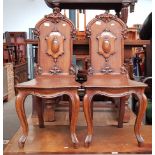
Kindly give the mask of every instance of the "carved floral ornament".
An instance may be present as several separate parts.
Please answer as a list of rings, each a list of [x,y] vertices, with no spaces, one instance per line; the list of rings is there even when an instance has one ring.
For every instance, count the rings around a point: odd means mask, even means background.
[[[57,8],[53,8],[53,13],[49,14],[50,15],[45,15],[45,18],[49,19],[52,23],[58,23],[62,20],[65,19],[65,15],[64,17],[60,12],[60,8],[56,7]]]
[[[71,33],[72,38],[75,38],[76,32],[76,30],[73,23],[67,18],[65,17],[67,16],[62,15],[60,12],[60,8],[56,7],[54,8],[53,9],[53,13],[49,14],[50,15],[45,15],[45,18],[48,22],[48,20],[55,24],[59,23],[60,21],[64,21],[69,24],[72,28]]]
[[[43,19],[38,22],[35,27],[35,31],[34,31],[37,36],[39,37],[40,33],[40,26],[45,23],[47,22],[51,22],[52,23],[56,26],[56,24],[60,23],[62,21],[66,23],[68,23],[71,28],[71,35],[73,39],[76,35],[76,30],[73,23],[65,16],[61,14],[60,9],[59,7],[55,7],[54,9],[53,7],[53,13],[49,14],[50,15],[45,15]]]
[[[106,23],[110,22],[112,20],[117,20],[117,16],[111,15],[113,14],[105,13],[104,14],[96,15],[96,17],[95,18],[99,20],[101,20]]]

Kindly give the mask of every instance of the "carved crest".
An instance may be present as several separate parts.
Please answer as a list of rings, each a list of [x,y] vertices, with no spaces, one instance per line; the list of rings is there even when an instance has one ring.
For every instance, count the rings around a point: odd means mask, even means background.
[[[63,47],[64,43],[64,38],[65,40],[64,36],[62,36],[60,32],[51,32],[49,36],[47,38],[46,36],[47,44],[47,54],[51,56],[55,59],[56,59],[61,55],[64,53]]]
[[[45,18],[51,19],[49,20],[53,23],[58,23],[62,20],[65,19],[65,15],[64,17],[60,12],[60,8],[57,8],[57,7],[53,9],[53,13],[48,15],[45,15]]]
[[[117,15],[113,15],[108,13],[108,12],[103,13],[105,14],[96,15],[95,18],[88,23],[86,30],[87,37],[90,37],[91,35],[91,26],[98,21],[100,21],[100,20],[106,23],[113,21],[112,20],[117,22],[121,25],[123,29],[122,32],[122,36],[125,38],[126,37],[127,27],[125,23],[119,18],[118,19]]]
[[[106,59],[108,58],[115,53],[114,48],[115,50],[115,44],[116,36],[111,32],[107,30],[105,30],[98,36],[97,37],[99,45],[99,47],[98,45],[99,49],[98,53],[100,54]]]
[[[75,38],[76,34],[76,30],[74,26],[74,25],[71,20],[70,20],[65,16],[60,13],[60,8],[56,7],[54,8],[53,9],[53,13],[49,14],[50,15],[45,15],[43,19],[38,22],[35,27],[37,31],[36,30],[36,35],[40,36],[39,35],[39,33],[40,25],[46,22],[47,21],[49,21],[53,23],[54,24],[56,24],[62,21],[66,22],[67,23],[71,26],[71,34],[72,38]]]
[[[96,17],[96,19],[104,21],[106,23],[110,22],[112,20],[116,20],[118,18],[115,16],[107,13],[103,13],[105,14],[96,15],[95,19]]]

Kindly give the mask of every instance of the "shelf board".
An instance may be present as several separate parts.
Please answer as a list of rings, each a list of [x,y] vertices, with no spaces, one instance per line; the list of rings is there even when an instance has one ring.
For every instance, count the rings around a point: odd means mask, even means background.
[[[74,40],[73,43],[75,45],[88,45],[89,44],[89,40],[87,39],[85,40]]]
[[[125,46],[140,46],[149,45],[150,44],[150,40],[130,40],[126,39],[124,43]],[[73,43],[75,45],[88,45],[89,44],[89,40],[87,39],[85,40],[74,40]],[[26,42],[28,44],[33,44],[37,45],[38,44],[38,40],[27,39]]]
[[[26,44],[33,44],[37,45],[38,44],[38,40],[30,39],[26,39]]]
[[[126,47],[127,46],[140,46],[149,45],[150,44],[150,40],[130,40],[126,39],[124,43]]]

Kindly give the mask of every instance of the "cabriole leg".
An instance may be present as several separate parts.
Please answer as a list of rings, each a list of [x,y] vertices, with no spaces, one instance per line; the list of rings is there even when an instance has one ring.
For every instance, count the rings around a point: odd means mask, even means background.
[[[78,148],[79,144],[79,142],[76,135],[76,128],[78,116],[80,105],[80,100],[78,95],[76,94],[69,97],[71,97],[72,104],[71,109],[72,107],[71,123],[70,125],[71,137],[74,147],[74,148]]]
[[[135,135],[137,139],[138,145],[140,148],[143,144],[144,140],[140,133],[140,130],[143,117],[146,110],[147,104],[147,99],[144,93],[142,94],[137,95],[139,100],[139,108],[137,117],[135,123],[134,129]]]
[[[90,106],[91,102],[89,99],[89,96],[86,94],[84,97],[84,104],[83,102],[84,110],[85,117],[87,124],[87,135],[85,139],[85,147],[89,147],[90,144],[92,140],[93,128],[93,122],[91,116],[91,104]]]
[[[24,103],[25,99],[26,98],[28,94],[27,94],[24,92],[19,92],[16,98],[16,110],[18,115],[18,119],[19,118],[22,130],[22,136],[19,138],[18,145],[20,148],[23,148],[28,135],[28,125],[25,113]]]

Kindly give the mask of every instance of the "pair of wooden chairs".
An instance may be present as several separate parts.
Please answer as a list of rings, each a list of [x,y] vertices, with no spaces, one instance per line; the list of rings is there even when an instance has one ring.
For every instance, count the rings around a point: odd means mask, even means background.
[[[54,8],[53,13],[46,16],[37,23],[35,32],[38,36],[39,42],[38,64],[36,67],[36,78],[30,81],[18,84],[16,87],[18,90],[18,94],[16,100],[16,108],[22,129],[22,135],[19,140],[19,147],[23,147],[28,135],[28,125],[25,113],[24,104],[24,100],[29,94],[37,96],[39,126],[44,127],[43,115],[41,98],[53,98],[61,96],[65,94],[70,97],[70,125],[71,139],[75,147],[79,144],[76,134],[76,126],[80,103],[79,97],[77,91],[81,85],[75,81],[75,71],[74,67],[71,63],[72,55],[72,39],[77,34],[71,21],[61,14],[59,8]],[[123,65],[124,57],[124,39],[126,31],[126,25],[117,17],[107,13],[96,16],[93,20],[91,20],[87,26],[87,34],[90,39],[91,66],[89,68],[88,80],[82,85],[86,88],[86,93],[84,97],[84,112],[87,123],[87,135],[85,141],[86,146],[89,146],[92,140],[93,128],[93,98],[96,94],[103,95],[110,97],[121,97],[120,112],[120,116],[123,116],[124,112],[124,105],[125,101],[130,94],[136,94],[139,99],[139,110],[135,124],[135,135],[140,146],[143,143],[143,139],[140,134],[141,123],[146,107],[146,98],[144,94],[144,89],[146,85],[142,83],[133,81],[129,79],[127,71]]]

